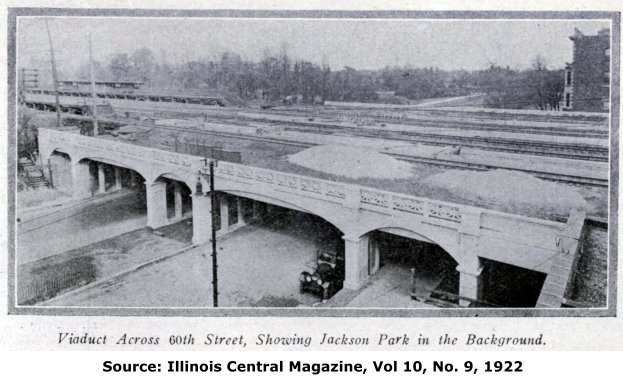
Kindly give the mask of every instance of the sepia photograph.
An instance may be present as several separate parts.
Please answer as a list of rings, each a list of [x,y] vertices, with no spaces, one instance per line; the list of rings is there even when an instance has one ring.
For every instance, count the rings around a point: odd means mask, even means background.
[[[59,315],[340,316],[451,316],[614,316],[616,302],[616,245],[618,149],[620,21],[618,12],[562,12],[305,12],[113,11],[12,8],[9,13],[9,160],[9,313]]]

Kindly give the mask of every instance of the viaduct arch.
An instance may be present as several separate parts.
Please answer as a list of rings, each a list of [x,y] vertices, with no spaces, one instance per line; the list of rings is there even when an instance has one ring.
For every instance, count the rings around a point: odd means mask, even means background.
[[[311,213],[324,219],[344,233],[346,268],[345,287],[356,288],[362,286],[368,272],[368,237],[371,231],[380,230],[405,235],[435,243],[442,248],[459,264],[457,268],[460,274],[460,295],[477,300],[481,291],[481,257],[549,274],[554,272],[553,263],[563,247],[572,245],[577,239],[577,231],[570,225],[576,218],[565,223],[532,218],[463,205],[443,202],[354,185],[220,161],[215,174],[215,190]],[[204,191],[196,192],[198,181],[203,189],[208,189],[206,164],[203,158],[159,150],[125,143],[64,132],[41,129],[39,141],[42,158],[46,159],[56,150],[68,154],[71,159],[75,196],[81,196],[80,188],[84,169],[80,162],[85,159],[99,160],[135,170],[145,178],[148,209],[148,225],[155,228],[167,222],[162,215],[162,186],[157,179],[164,177],[184,182],[191,190],[193,214],[193,241],[197,244],[206,242],[211,234],[211,201]]]

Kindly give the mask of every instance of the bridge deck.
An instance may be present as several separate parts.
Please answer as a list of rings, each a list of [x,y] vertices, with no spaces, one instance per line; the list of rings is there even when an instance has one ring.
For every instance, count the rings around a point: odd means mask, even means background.
[[[465,194],[461,194],[427,184],[424,179],[434,174],[442,173],[444,169],[438,166],[420,163],[412,163],[414,176],[404,179],[352,178],[334,175],[325,172],[308,169],[288,162],[287,157],[308,148],[299,143],[285,144],[279,141],[271,141],[253,136],[239,136],[220,134],[204,134],[188,131],[146,128],[144,132],[124,138],[105,135],[98,137],[169,151],[177,151],[181,153],[194,154],[184,148],[183,141],[197,142],[229,151],[241,152],[241,164],[340,182],[377,188],[382,190],[429,198],[431,199],[479,207],[532,217],[554,220],[563,220],[567,217],[536,205],[518,205],[513,202],[494,202]],[[576,187],[589,202],[591,208],[590,213],[598,215],[606,213],[607,205],[603,203],[607,196],[607,189],[586,188]],[[174,136],[177,136],[177,144]]]

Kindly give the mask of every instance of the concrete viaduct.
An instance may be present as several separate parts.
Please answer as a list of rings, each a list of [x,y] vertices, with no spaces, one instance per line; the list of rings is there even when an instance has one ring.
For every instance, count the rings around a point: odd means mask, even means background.
[[[458,263],[456,269],[460,275],[459,296],[466,297],[459,302],[467,306],[467,299],[480,299],[482,292],[481,274],[483,270],[482,257],[547,274],[546,286],[549,292],[539,298],[539,305],[559,307],[563,292],[555,289],[565,287],[572,273],[561,274],[558,264],[564,255],[574,254],[577,247],[583,216],[574,213],[567,223],[531,218],[474,207],[432,200],[355,185],[330,181],[221,161],[216,164],[214,190],[236,196],[314,214],[329,222],[343,233],[345,252],[345,288],[358,289],[378,268],[379,250],[369,233],[378,230],[439,245]],[[147,225],[155,229],[173,222],[167,216],[164,178],[185,184],[192,192],[193,243],[200,244],[209,241],[211,234],[211,198],[206,191],[209,187],[206,162],[203,158],[73,133],[40,128],[39,133],[39,146],[41,158],[45,163],[56,153],[67,155],[70,160],[71,185],[69,190],[76,199],[91,196],[88,160],[135,171],[144,178],[146,191]],[[175,216],[179,218],[179,186],[175,186]],[[222,218],[227,218],[227,212],[220,212]],[[227,220],[220,223],[227,228]]]

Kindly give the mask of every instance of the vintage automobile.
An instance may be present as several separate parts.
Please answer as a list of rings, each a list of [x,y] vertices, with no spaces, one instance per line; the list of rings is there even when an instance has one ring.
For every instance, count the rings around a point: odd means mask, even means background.
[[[300,292],[310,292],[322,295],[322,301],[324,302],[336,293],[343,287],[344,277],[344,258],[335,252],[317,250],[317,265],[315,270],[312,274],[304,270],[300,275]]]

